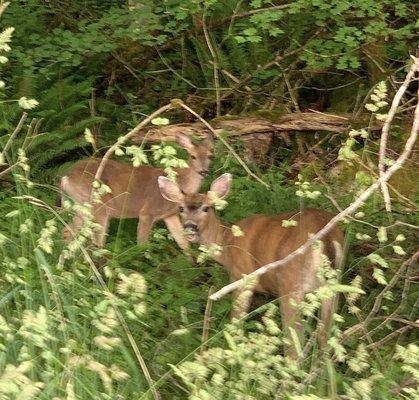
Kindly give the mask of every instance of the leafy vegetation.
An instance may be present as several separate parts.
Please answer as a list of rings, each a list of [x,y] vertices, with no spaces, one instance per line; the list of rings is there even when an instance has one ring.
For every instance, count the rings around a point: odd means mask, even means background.
[[[234,174],[233,188],[226,208],[217,212],[230,223],[254,213],[276,213],[310,206],[332,211],[349,206],[376,178],[380,138],[375,126],[388,118],[389,104],[410,66],[409,56],[418,48],[417,6],[408,0],[296,0],[288,3],[262,0],[171,1],[19,0],[1,4],[0,60],[2,64],[0,87],[0,399],[294,399],[414,399],[418,398],[417,291],[412,285],[417,277],[417,156],[415,152],[390,182],[393,212],[386,214],[383,196],[378,190],[352,215],[341,222],[346,234],[346,259],[339,276],[332,275],[326,288],[307,297],[301,307],[306,316],[305,333],[309,341],[298,364],[282,356],[284,344],[276,298],[258,297],[249,316],[230,322],[231,296],[209,303],[208,294],[228,283],[227,271],[197,249],[193,249],[201,264],[192,265],[160,222],[155,228],[148,244],[136,245],[135,220],[112,221],[105,249],[96,249],[88,239],[95,226],[85,206],[86,224],[74,240],[65,243],[60,233],[78,205],[55,206],[58,176],[79,158],[103,155],[106,149],[157,108],[178,97],[206,119],[221,115],[264,116],[273,121],[285,113],[304,111],[343,113],[358,121],[366,113],[368,122],[349,132],[336,133],[327,140],[324,132],[309,134],[291,132],[288,141],[273,141],[262,162],[248,157],[246,142],[228,141],[262,181],[251,179],[233,154],[218,140],[211,172],[202,189],[223,172]],[[401,153],[409,133],[417,83],[409,85],[390,131],[385,164],[390,167]],[[319,349],[314,340],[319,298],[341,290],[346,285],[337,307],[327,349]],[[140,147],[120,147],[130,163],[170,161],[165,167],[184,164],[168,146]],[[178,108],[154,121],[156,125],[192,121],[191,115]]]

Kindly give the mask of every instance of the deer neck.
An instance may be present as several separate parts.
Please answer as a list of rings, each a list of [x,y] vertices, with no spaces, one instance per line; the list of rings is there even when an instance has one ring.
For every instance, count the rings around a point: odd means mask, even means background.
[[[177,181],[180,187],[184,193],[194,193],[198,192],[202,182],[203,176],[193,169],[189,167],[187,168],[177,169],[178,176],[177,177]]]
[[[218,263],[225,265],[226,251],[226,247],[228,244],[229,239],[231,230],[229,225],[221,221],[215,214],[211,209],[209,216],[209,220],[205,228],[200,232],[200,244],[204,245],[208,247],[215,244],[221,247],[221,254],[213,257]]]

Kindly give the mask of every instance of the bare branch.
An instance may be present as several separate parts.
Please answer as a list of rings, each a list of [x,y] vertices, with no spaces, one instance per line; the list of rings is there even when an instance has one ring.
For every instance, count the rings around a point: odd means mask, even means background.
[[[237,18],[241,18],[250,16],[258,13],[275,11],[277,10],[281,10],[289,8],[292,4],[285,4],[281,5],[277,5],[269,7],[256,9],[241,13],[235,15],[234,17]]]
[[[376,315],[380,308],[382,300],[387,292],[391,290],[396,284],[406,269],[419,258],[419,251],[415,252],[409,259],[402,263],[401,267],[399,269],[393,276],[389,283],[385,287],[379,294],[376,298],[372,309],[367,317],[364,322],[366,325],[372,317]]]
[[[396,273],[395,273],[390,281],[378,295],[376,298],[372,309],[366,318],[361,322],[351,327],[344,331],[342,336],[346,338],[357,332],[362,328],[366,329],[372,321],[376,320],[375,316],[379,310],[383,299],[386,293],[390,291],[397,283],[405,271],[418,259],[419,255],[419,250],[408,259],[404,261]],[[386,317],[384,322],[380,323],[378,327],[369,332],[370,335],[382,326],[387,323],[388,320],[394,319],[397,311],[400,308],[398,307],[390,316]]]
[[[108,149],[104,155],[95,174],[94,181],[100,181],[102,174],[107,162],[110,157],[120,145],[120,144],[125,142],[135,135],[140,130],[148,124],[155,118],[159,115],[175,107],[171,104],[167,104],[157,110],[151,114],[129,132],[125,135]]]
[[[286,53],[278,53],[273,60],[261,66],[257,70],[257,72],[263,71],[275,65],[284,59],[303,51],[304,51],[307,42],[315,38],[322,30],[318,30],[314,35],[309,38],[305,44],[293,50]],[[224,93],[221,97],[220,102],[231,96],[237,90],[244,85],[253,78],[253,74],[247,74],[229,90]]]
[[[192,109],[182,102],[178,104],[183,108],[188,111],[202,122],[212,133],[216,137],[224,144],[233,155],[246,171],[247,173],[265,186],[269,188],[269,185],[262,180],[256,175],[252,172],[246,164],[239,156],[226,140],[204,119]]]
[[[216,103],[216,114],[218,118],[221,114],[221,105],[220,94],[219,73],[218,58],[213,46],[211,40],[206,24],[205,15],[203,15],[202,22],[202,26],[206,42],[212,58],[214,84]]]
[[[379,348],[390,340],[395,337],[397,337],[407,332],[412,329],[414,328],[410,325],[406,325],[393,332],[376,342],[367,345],[366,348],[369,349],[375,349]]]
[[[2,151],[3,154],[6,155],[6,153],[9,149],[12,144],[13,141],[17,134],[20,132],[27,117],[27,113],[24,112],[21,117],[18,124],[14,130],[10,137],[6,143]]]
[[[414,58],[414,61],[403,83],[397,91],[394,97],[387,117],[382,129],[379,152],[379,157],[378,168],[380,177],[384,174],[385,170],[384,164],[386,155],[386,150],[390,126],[401,100],[416,72],[418,68],[418,60]],[[385,206],[387,212],[391,212],[391,200],[388,187],[386,182],[381,182],[381,188],[384,198]]]

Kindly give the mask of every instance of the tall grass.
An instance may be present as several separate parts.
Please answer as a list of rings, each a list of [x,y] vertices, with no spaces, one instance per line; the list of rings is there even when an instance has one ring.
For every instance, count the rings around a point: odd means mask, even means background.
[[[191,266],[164,228],[156,227],[150,243],[140,247],[133,243],[135,222],[126,221],[122,230],[116,220],[112,227],[105,250],[97,250],[79,236],[77,243],[65,243],[60,236],[64,223],[70,219],[71,210],[58,210],[50,205],[55,191],[44,194],[45,202],[39,199],[39,186],[19,176],[19,166],[16,170],[14,187],[3,191],[1,201],[1,260],[0,339],[1,348],[0,371],[0,393],[4,399],[116,399],[153,398],[157,391],[162,398],[185,399],[357,398],[412,398],[418,392],[393,394],[417,368],[417,348],[412,343],[411,330],[405,330],[397,340],[390,339],[377,346],[386,335],[409,326],[396,321],[400,319],[412,320],[415,301],[404,277],[385,295],[376,321],[357,334],[347,336],[343,333],[364,320],[381,288],[364,270],[369,262],[361,255],[367,248],[365,240],[356,240],[357,222],[348,224],[350,251],[342,274],[344,283],[365,289],[365,296],[354,292],[342,297],[334,318],[334,326],[327,352],[321,352],[312,338],[299,365],[282,357],[283,342],[275,299],[264,299],[270,304],[255,309],[240,321],[229,324],[230,298],[214,304],[206,322],[209,326],[207,349],[201,352],[201,336],[208,291],[211,286],[220,287],[227,282],[227,274],[217,265],[209,261],[200,266]],[[245,215],[260,210],[260,196],[277,201],[283,199],[273,212],[295,207],[294,186],[278,186],[269,193],[262,187],[238,177],[229,206],[223,212],[226,219],[235,220],[239,214]],[[410,230],[401,228],[406,238],[402,243],[407,255],[396,255],[390,248],[400,239],[401,231],[388,231],[388,240],[380,245],[378,239],[368,240],[389,265],[383,279],[388,279],[413,250],[414,236]],[[314,335],[316,300],[308,297],[306,306],[309,310],[305,330],[308,337]],[[373,214],[378,199],[374,199],[363,208],[370,214],[362,220],[376,225],[378,217]],[[377,332],[367,333],[397,309],[396,320],[389,320]],[[282,171],[267,171],[264,178],[269,180]],[[372,236],[376,229],[369,227],[366,231]],[[412,217],[407,216],[404,221],[411,222]],[[318,199],[307,202],[316,205]],[[360,274],[366,282],[361,284]]]

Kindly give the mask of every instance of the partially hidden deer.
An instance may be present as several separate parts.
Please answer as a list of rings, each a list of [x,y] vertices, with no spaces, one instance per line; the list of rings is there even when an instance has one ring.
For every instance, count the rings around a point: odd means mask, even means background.
[[[230,190],[232,176],[226,172],[212,183],[210,190],[207,194],[184,194],[178,185],[164,177],[159,177],[159,186],[163,197],[179,206],[180,217],[190,242],[196,242],[208,246],[215,243],[221,247],[220,254],[213,256],[215,260],[227,268],[232,281],[237,280],[266,264],[283,258],[305,243],[311,234],[315,234],[329,222],[333,214],[320,210],[310,209],[273,215],[253,215],[235,223],[243,231],[244,236],[234,236],[230,225],[223,222],[216,216],[213,208],[214,198],[224,199]],[[313,291],[322,284],[318,271],[322,264],[322,254],[326,255],[332,262],[339,263],[341,258],[344,238],[343,232],[337,227],[324,237],[319,245],[298,256],[279,268],[272,270],[261,276],[255,291],[269,294],[279,297],[283,329],[285,335],[293,344],[291,327],[302,340],[302,328],[301,315],[295,304],[301,302],[307,293]],[[326,343],[332,308],[332,299],[323,300],[321,314],[322,330],[319,336],[320,345],[324,347]],[[282,220],[295,220],[298,225],[291,227],[283,227]],[[291,357],[296,358],[296,347],[292,345],[285,350]]]
[[[92,204],[92,212],[94,220],[100,227],[93,235],[93,243],[101,248],[105,244],[110,218],[138,218],[137,237],[137,242],[141,243],[147,241],[154,223],[162,218],[173,237],[182,249],[188,248],[188,243],[183,234],[183,229],[178,216],[178,206],[162,197],[159,190],[158,179],[165,171],[161,168],[146,166],[134,167],[130,164],[111,160],[107,160],[100,180],[111,189],[111,193],[102,196],[100,204]],[[213,144],[211,139],[207,137],[195,146],[187,135],[179,134],[176,138],[177,143],[188,151],[189,156],[188,167],[175,169],[180,190],[186,193],[193,193],[198,191],[202,181],[209,170],[213,151]],[[63,196],[68,196],[80,205],[90,203],[92,186],[95,174],[102,159],[78,160],[61,179],[60,185]],[[83,224],[84,218],[82,214],[76,214],[70,226],[63,234],[68,239],[71,231],[77,232]]]

